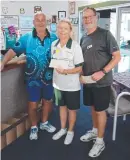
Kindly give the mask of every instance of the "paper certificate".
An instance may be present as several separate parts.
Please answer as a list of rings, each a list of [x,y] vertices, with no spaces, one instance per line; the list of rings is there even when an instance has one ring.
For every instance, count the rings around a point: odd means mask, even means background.
[[[52,68],[57,68],[68,69],[69,61],[67,60],[51,59],[51,61],[49,67]]]
[[[90,84],[95,83],[97,82],[93,80],[91,76],[82,76],[82,80],[86,82],[86,84]]]

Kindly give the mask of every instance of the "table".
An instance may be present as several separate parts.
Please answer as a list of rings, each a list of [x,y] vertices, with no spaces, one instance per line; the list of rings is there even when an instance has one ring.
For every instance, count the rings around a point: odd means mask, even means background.
[[[119,84],[119,85],[125,89],[128,89],[126,90],[130,91],[130,72],[121,72],[119,73],[114,73],[113,78],[114,81]]]

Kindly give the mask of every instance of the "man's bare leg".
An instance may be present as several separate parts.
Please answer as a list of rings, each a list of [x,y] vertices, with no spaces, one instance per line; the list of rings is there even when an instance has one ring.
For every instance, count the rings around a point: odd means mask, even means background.
[[[28,111],[29,117],[31,124],[31,126],[37,126],[37,102],[30,102],[29,100],[28,107]]]

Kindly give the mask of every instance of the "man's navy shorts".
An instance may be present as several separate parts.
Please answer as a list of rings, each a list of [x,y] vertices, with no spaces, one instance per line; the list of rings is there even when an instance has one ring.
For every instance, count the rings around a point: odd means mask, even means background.
[[[28,100],[32,102],[37,102],[41,100],[41,99],[50,100],[53,98],[53,88],[52,84],[47,85],[43,83],[41,86],[27,86]]]

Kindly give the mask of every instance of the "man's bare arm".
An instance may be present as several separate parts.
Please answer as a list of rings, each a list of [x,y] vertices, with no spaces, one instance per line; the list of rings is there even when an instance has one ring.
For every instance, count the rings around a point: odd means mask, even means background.
[[[16,53],[11,49],[9,49],[7,53],[5,55],[2,61],[2,62],[4,65],[8,63],[7,62],[11,60],[15,55],[16,57]]]
[[[112,53],[113,58],[112,59],[108,64],[108,65],[105,66],[104,69],[107,73],[108,72],[112,70],[119,62],[121,59],[120,51],[117,51]]]
[[[4,68],[4,67],[8,62],[9,61],[15,56],[16,56],[16,53],[11,49],[9,49],[8,52],[7,52],[2,60],[1,64],[0,65],[0,70],[1,72]]]

